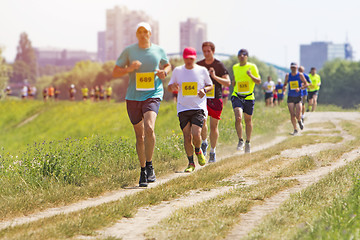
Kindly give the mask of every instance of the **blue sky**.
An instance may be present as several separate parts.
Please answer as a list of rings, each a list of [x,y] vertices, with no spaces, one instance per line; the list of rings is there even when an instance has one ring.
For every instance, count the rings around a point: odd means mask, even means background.
[[[5,49],[3,54],[9,62],[14,60],[20,33],[25,31],[35,47],[51,47],[73,49],[81,49],[95,52],[97,47],[97,32],[105,29],[105,11],[117,5],[124,5],[133,10],[142,10],[155,19],[159,21],[160,45],[169,53],[179,51],[179,22],[185,20],[189,17],[197,17],[208,25],[208,40],[213,41],[218,52],[234,54],[241,48],[248,48],[250,55],[256,56],[262,60],[284,66],[288,66],[291,61],[299,62],[299,44],[308,44],[313,41],[331,41],[335,43],[344,43],[347,38],[355,51],[355,60],[360,60],[360,31],[358,30],[360,1],[352,0],[335,1],[331,0],[304,0],[300,1],[290,0],[254,0],[250,1],[234,0],[211,1],[197,0],[168,1],[160,0],[101,0],[3,0],[0,9],[0,45]]]

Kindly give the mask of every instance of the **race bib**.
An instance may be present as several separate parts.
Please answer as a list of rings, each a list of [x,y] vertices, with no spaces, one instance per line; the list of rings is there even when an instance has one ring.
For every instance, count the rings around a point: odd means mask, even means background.
[[[272,86],[271,85],[267,85],[267,89],[270,90],[272,89]]]
[[[250,86],[249,81],[240,81],[242,82],[237,82],[237,88],[239,93],[245,92],[249,92],[250,88]]]
[[[136,73],[136,90],[139,91],[145,91],[154,90],[155,88],[154,78],[155,76],[154,72],[149,72],[145,73]]]
[[[215,92],[214,88],[215,90],[215,86],[211,91],[206,92],[206,97],[208,98],[212,98],[210,99],[215,98]]]
[[[197,96],[198,91],[197,90],[197,82],[183,82],[182,85],[182,95],[186,97],[191,96]]]
[[[290,89],[293,90],[297,90],[295,89],[299,88],[299,84],[298,81],[290,81]]]
[[[278,93],[281,94],[282,94],[283,90],[282,92],[282,89],[278,89]]]

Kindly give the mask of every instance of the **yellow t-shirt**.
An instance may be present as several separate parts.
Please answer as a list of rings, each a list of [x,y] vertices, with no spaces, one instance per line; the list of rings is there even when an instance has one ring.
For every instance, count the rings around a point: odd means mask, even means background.
[[[85,97],[89,96],[88,95],[88,88],[82,88],[81,91],[82,91],[82,95]]]
[[[232,96],[237,96],[236,92],[237,93],[243,95],[250,95],[245,98],[245,100],[254,100],[255,98],[253,91],[254,93],[255,82],[248,76],[247,71],[250,69],[253,76],[257,77],[255,78],[260,78],[260,76],[256,65],[248,62],[246,65],[242,66],[238,63],[233,66],[233,70],[235,83],[234,90]]]
[[[319,84],[321,84],[321,79],[319,75],[317,74],[314,75],[310,74],[308,75],[311,81],[311,83],[309,87],[308,86],[308,91],[311,92],[318,91],[320,88]]]

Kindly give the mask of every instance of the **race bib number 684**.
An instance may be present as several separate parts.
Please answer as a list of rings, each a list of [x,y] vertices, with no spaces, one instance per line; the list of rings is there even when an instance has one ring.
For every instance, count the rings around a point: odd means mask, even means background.
[[[197,86],[197,82],[183,82],[182,85],[182,95],[186,97],[187,96],[197,96],[197,91],[198,93]]]

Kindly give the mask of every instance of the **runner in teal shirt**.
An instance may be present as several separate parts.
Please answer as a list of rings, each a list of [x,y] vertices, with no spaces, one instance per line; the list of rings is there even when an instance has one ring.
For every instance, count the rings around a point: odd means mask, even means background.
[[[113,78],[119,78],[129,73],[129,82],[126,97],[126,105],[129,118],[133,126],[136,137],[136,148],[141,168],[139,184],[140,187],[147,187],[149,182],[156,182],[155,172],[152,163],[152,159],[155,146],[155,133],[154,131],[156,118],[158,113],[161,101],[163,97],[163,84],[162,82],[171,70],[171,66],[163,49],[156,45],[151,43],[150,39],[151,35],[151,28],[148,23],[142,22],[136,26],[136,35],[138,43],[128,46],[121,54],[116,63],[113,73]]]

